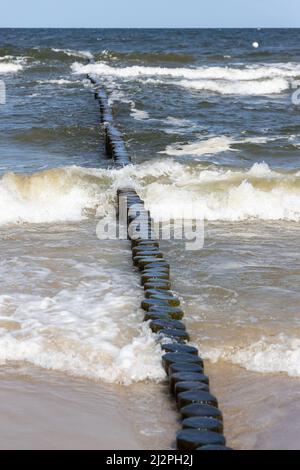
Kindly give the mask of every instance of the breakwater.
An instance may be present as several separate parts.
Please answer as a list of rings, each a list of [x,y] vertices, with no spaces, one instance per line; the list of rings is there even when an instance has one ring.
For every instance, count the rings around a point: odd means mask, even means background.
[[[176,445],[178,450],[227,450],[225,438],[223,434],[223,418],[218,406],[217,398],[210,392],[209,383],[209,378],[204,372],[204,363],[197,349],[189,344],[190,336],[183,322],[184,313],[179,299],[172,290],[170,271],[170,266],[160,249],[159,241],[155,232],[152,218],[143,201],[133,188],[118,188],[117,195],[119,222],[125,225],[128,232],[128,238],[131,243],[133,265],[141,272],[141,284],[144,289],[144,299],[140,305],[144,313],[144,321],[149,322],[149,326],[156,335],[163,351],[162,364],[168,378],[171,393],[175,398],[181,418],[181,427],[176,436]],[[104,132],[106,153],[113,161],[116,166],[121,167],[132,163],[125,146],[121,133],[115,125],[107,94],[98,81],[92,75],[87,76],[94,86],[95,99],[99,102],[100,118]]]

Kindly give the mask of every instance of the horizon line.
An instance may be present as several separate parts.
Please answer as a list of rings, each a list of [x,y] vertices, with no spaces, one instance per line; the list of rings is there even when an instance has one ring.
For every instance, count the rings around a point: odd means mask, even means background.
[[[253,29],[257,30],[268,29],[300,29],[300,26],[204,26],[194,27],[176,26],[172,26],[146,27],[140,26],[142,27],[121,26],[123,27],[114,26],[116,27],[110,27],[76,26],[0,26],[0,30],[3,29],[61,29],[85,29],[108,30],[125,29],[148,30],[161,30],[166,29],[170,30],[174,29],[191,30],[198,30],[209,29],[213,30],[234,29]]]

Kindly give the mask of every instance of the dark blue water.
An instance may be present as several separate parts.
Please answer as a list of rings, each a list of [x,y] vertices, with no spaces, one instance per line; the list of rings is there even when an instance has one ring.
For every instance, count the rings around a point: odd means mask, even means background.
[[[22,62],[23,69],[15,74],[0,74],[7,82],[7,105],[1,108],[1,149],[4,154],[10,153],[7,164],[13,170],[18,153],[26,154],[24,168],[33,170],[46,166],[66,165],[75,163],[95,167],[99,165],[99,139],[96,118],[98,113],[82,83],[82,76],[74,75],[71,68],[74,62],[85,63],[85,56],[78,51],[90,52],[98,63],[114,68],[105,72],[105,84],[121,89],[125,95],[116,108],[117,117],[127,137],[129,148],[136,161],[153,158],[168,145],[219,136],[229,136],[233,141],[230,147],[239,152],[225,151],[219,154],[217,145],[214,154],[201,154],[201,160],[237,167],[251,167],[252,163],[264,161],[276,168],[298,169],[299,119],[299,108],[291,103],[292,85],[300,75],[299,64],[300,55],[299,48],[300,30],[14,30],[0,30],[0,50],[1,62]],[[125,101],[133,101],[136,108],[148,112],[151,119],[140,122],[129,114],[132,104]],[[167,117],[186,120],[183,128],[166,122]],[[166,68],[177,69],[172,76],[161,76],[159,71]],[[197,73],[186,79],[184,74],[198,70],[206,75],[202,78],[197,77]],[[48,80],[70,80],[74,83],[57,84]],[[123,69],[136,66],[145,68],[138,71]],[[251,46],[255,40],[261,46],[255,49]],[[191,159],[187,151],[182,160]],[[38,158],[42,147],[45,157]],[[254,141],[259,136],[264,143]]]

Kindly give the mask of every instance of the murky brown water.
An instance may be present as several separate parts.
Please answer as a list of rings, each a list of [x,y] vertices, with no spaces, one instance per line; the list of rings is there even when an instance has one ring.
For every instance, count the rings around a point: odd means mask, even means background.
[[[129,245],[127,241],[99,241],[95,234],[95,221],[88,220],[79,224],[69,224],[1,229],[2,256],[0,265],[2,277],[0,292],[1,335],[0,340],[1,363],[0,412],[2,423],[0,434],[1,448],[43,448],[168,449],[173,447],[179,418],[174,401],[170,398],[160,363],[160,350],[146,325],[142,326],[143,314],[139,307],[143,292],[139,283],[139,275],[131,266]],[[268,267],[268,278],[274,288],[269,292],[264,285],[264,301],[260,308],[256,298],[251,295],[252,290],[266,274],[266,268],[261,272],[258,261],[251,277],[241,260],[247,258],[250,240],[245,247],[243,237],[231,231],[231,238],[221,238],[220,227],[208,231],[207,244],[198,258],[183,250],[182,242],[163,242],[163,248],[171,263],[174,287],[182,296],[187,313],[186,320],[193,341],[204,354],[212,389],[218,398],[225,420],[225,432],[230,446],[239,449],[300,448],[297,430],[300,419],[299,394],[299,378],[286,375],[297,371],[297,343],[284,342],[283,334],[291,339],[297,335],[297,277],[289,284],[290,300],[274,303],[274,295],[281,290],[283,277],[296,275],[295,268],[280,263],[284,255],[279,253],[277,267]],[[257,241],[253,235],[251,243],[255,246]]]
[[[236,449],[251,450],[280,450],[299,449],[300,445],[299,429],[300,415],[300,407],[299,403],[300,391],[298,378],[290,378],[282,374],[264,374],[247,371],[244,369],[221,362],[215,366],[207,362],[207,373],[211,376],[212,389],[218,396],[220,406],[224,413],[225,427],[225,433],[229,444]]]
[[[0,449],[103,449],[107,450],[148,449],[171,449],[175,429],[178,425],[171,400],[167,399],[167,386],[149,383],[132,385],[127,387],[114,384],[96,383],[86,380],[71,378],[61,373],[47,372],[37,368],[12,365],[1,370],[0,403],[1,428],[0,433]]]

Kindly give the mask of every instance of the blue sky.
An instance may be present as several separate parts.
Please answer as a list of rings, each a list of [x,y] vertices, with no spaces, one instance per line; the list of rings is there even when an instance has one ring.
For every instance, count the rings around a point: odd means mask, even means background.
[[[300,27],[299,0],[89,0],[84,2],[80,0],[12,0],[1,2],[0,11],[0,27],[131,27]]]

